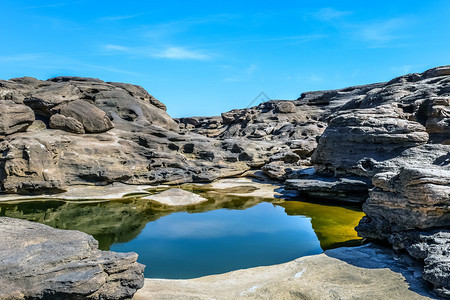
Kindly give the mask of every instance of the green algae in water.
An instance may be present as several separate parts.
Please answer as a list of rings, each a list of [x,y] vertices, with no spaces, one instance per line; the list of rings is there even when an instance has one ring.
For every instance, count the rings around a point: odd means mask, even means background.
[[[285,213],[292,216],[303,215],[310,218],[312,227],[320,242],[321,248],[324,250],[330,249],[342,246],[359,245],[361,240],[354,228],[356,227],[361,219],[365,215],[359,206],[351,205],[343,205],[339,206],[326,204],[322,204],[299,201],[287,201],[279,205],[285,208]]]
[[[56,228],[80,230],[94,236],[99,242],[100,250],[133,251],[139,253],[139,261],[147,266],[145,273],[145,277],[176,278],[189,278],[220,273],[243,268],[286,262],[301,256],[320,253],[325,249],[336,247],[358,239],[354,228],[364,214],[357,208],[292,201],[270,203],[256,197],[240,197],[196,191],[209,198],[208,202],[176,209],[135,198],[129,198],[112,201],[90,202],[81,201],[37,200],[24,202],[0,203],[0,215],[25,219],[46,224]]]

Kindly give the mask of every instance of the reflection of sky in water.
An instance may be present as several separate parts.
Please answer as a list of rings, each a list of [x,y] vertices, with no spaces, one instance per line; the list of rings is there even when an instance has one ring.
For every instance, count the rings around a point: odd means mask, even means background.
[[[225,272],[237,269],[287,262],[298,257],[322,252],[317,238],[311,226],[310,219],[302,216],[289,216],[284,212],[284,208],[264,202],[245,210],[230,210],[222,209],[201,213],[191,214],[184,212],[171,214],[149,223],[137,238],[125,244],[116,244],[111,247],[111,251],[136,251],[139,255],[139,261],[147,265],[145,277],[178,278],[188,278]]]

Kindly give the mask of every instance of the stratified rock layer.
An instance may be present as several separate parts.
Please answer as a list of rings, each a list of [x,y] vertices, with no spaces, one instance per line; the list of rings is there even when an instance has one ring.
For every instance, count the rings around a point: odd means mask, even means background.
[[[137,300],[156,299],[304,299],[308,300],[321,299],[431,299],[435,298],[427,291],[425,282],[420,278],[420,268],[415,264],[404,257],[394,258],[392,250],[368,245],[362,247],[348,248],[340,248],[327,251],[323,254],[299,258],[295,260],[284,264],[239,270],[227,273],[186,280],[146,279],[144,287],[138,291],[133,299]]]
[[[54,229],[48,226],[21,220],[2,217],[0,221],[0,231],[2,239],[0,246],[0,299],[124,299],[131,298],[136,291],[143,286],[144,280],[143,272],[144,266],[136,262],[137,254],[133,253],[119,253],[102,251],[98,250],[98,243],[93,237],[78,231],[70,231]]]
[[[393,172],[379,173],[373,177],[373,183],[375,188],[370,191],[370,197],[363,206],[363,210],[367,214],[356,228],[360,236],[386,240],[393,244],[394,248],[406,250],[410,255],[424,261],[424,278],[433,284],[436,291],[440,296],[450,298],[450,205],[450,169],[429,168],[425,169],[417,168],[403,168],[397,173]]]
[[[34,113],[30,108],[24,105],[17,104],[10,100],[0,101],[0,137],[18,132],[25,131],[33,122],[35,120]]]

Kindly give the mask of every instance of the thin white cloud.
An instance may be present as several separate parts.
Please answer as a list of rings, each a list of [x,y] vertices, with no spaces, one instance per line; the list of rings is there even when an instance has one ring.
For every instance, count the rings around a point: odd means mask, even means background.
[[[111,44],[103,45],[103,49],[109,53],[114,52],[120,52],[138,56],[143,57],[149,57],[157,59],[164,58],[162,59],[183,60],[207,60],[211,58],[211,55],[203,52],[199,50],[192,50],[184,47],[174,46],[169,46],[157,48],[153,47],[130,47],[119,45]]]
[[[206,60],[210,58],[211,57],[198,51],[195,51],[191,50],[181,47],[169,47],[157,53],[151,54],[153,56],[159,58],[163,58],[179,60]]]
[[[66,56],[53,53],[24,53],[26,54],[6,55],[0,56],[0,63],[5,64],[13,64],[14,66],[21,65],[26,66],[27,69],[52,70],[64,70],[68,72],[84,73],[87,71],[106,71],[112,73],[116,73],[134,76],[142,76],[143,74],[113,67],[114,66],[102,65],[98,65],[87,63],[82,60],[77,59],[72,56]]]
[[[255,64],[252,64],[245,70],[248,75],[252,75],[258,68],[259,67]]]
[[[309,77],[309,80],[313,82],[323,82],[324,80],[323,78],[315,74],[311,74]]]
[[[32,61],[43,58],[44,57],[48,55],[44,53],[26,53],[24,54],[8,55],[0,56],[0,62],[6,63],[11,62],[19,62]]]
[[[368,24],[361,26],[358,33],[359,37],[364,40],[372,42],[383,43],[399,39],[401,39],[403,36],[396,33],[399,29],[405,25],[406,20],[402,18],[393,18],[395,19],[390,19],[379,22]]]
[[[427,68],[428,66],[424,64],[410,64],[412,65],[408,65],[394,66],[390,67],[390,70],[392,74],[397,75],[402,75],[416,71],[417,73],[417,70],[421,70]]]
[[[104,50],[111,51],[130,51],[131,49],[131,48],[119,45],[109,44],[103,46]]]
[[[353,14],[353,12],[351,11],[343,11],[337,10],[333,8],[328,7],[320,10],[313,15],[318,19],[322,21],[331,21],[337,19]]]
[[[225,78],[224,81],[229,82],[242,82],[250,80],[253,75],[258,69],[258,65],[256,64],[252,64],[247,67],[243,69],[235,71],[235,74]]]
[[[83,70],[88,69],[104,71],[134,76],[143,76],[144,74],[136,72],[124,70],[125,69],[120,69],[113,67],[108,66],[104,66],[89,64],[82,64],[79,68],[75,68],[75,70]]]
[[[210,47],[228,45],[239,44],[258,43],[273,42],[277,42],[290,41],[298,43],[306,43],[314,41],[328,37],[328,35],[322,34],[310,34],[306,35],[282,36],[278,37],[256,38],[250,38],[240,37],[236,39],[232,39],[214,43],[204,44],[201,46],[206,47]]]
[[[296,80],[302,82],[306,82],[317,83],[324,82],[325,80],[323,77],[318,75],[314,73],[310,73],[312,74],[303,74],[296,77]]]
[[[39,5],[33,6],[29,6],[22,8],[25,9],[29,9],[46,8],[59,7],[76,4],[80,4],[84,2],[82,1],[75,1],[73,2],[64,2],[49,4]]]
[[[148,13],[139,13],[135,14],[129,15],[109,16],[103,17],[98,20],[100,21],[118,21],[132,19],[146,14]]]

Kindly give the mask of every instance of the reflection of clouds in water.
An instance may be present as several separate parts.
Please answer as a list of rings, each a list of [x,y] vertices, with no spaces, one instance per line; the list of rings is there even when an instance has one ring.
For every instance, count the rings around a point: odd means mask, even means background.
[[[275,207],[268,203],[262,203],[254,207],[250,208],[245,211],[231,210],[218,210],[200,214],[176,213],[162,218],[154,222],[148,224],[141,236],[147,238],[180,239],[178,238],[201,239],[219,238],[229,236],[245,236],[255,234],[272,234],[283,231],[304,228],[311,228],[310,219],[300,216],[286,218],[283,208]],[[272,214],[267,214],[268,210],[272,211]],[[277,213],[273,213],[274,209]]]

